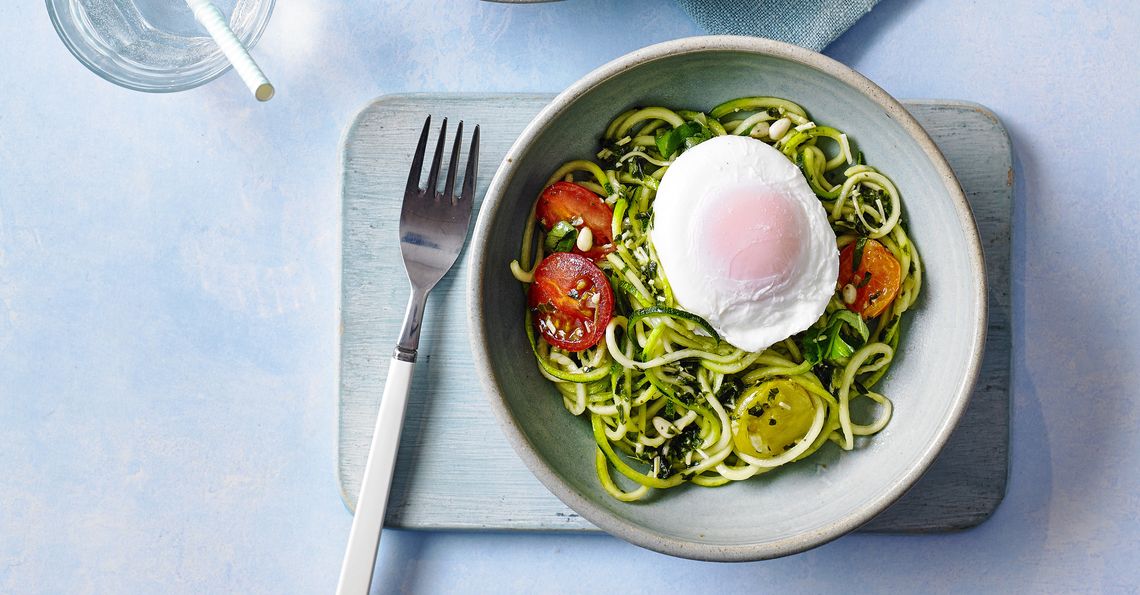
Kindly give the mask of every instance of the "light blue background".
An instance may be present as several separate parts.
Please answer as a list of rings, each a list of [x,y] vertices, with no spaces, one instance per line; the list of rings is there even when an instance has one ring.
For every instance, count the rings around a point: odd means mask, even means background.
[[[197,90],[166,96],[129,92],[100,80],[75,61],[57,39],[41,2],[10,3],[0,29],[0,592],[179,592],[321,593],[333,590],[350,523],[334,481],[339,243],[338,146],[342,129],[359,108],[378,94],[402,91],[557,91],[602,62],[649,43],[701,33],[670,1],[579,1],[515,7],[466,0],[282,0],[255,54],[279,90],[264,106],[253,102],[233,73]],[[885,0],[826,51],[902,98],[956,98],[980,102],[995,110],[1011,131],[1017,162],[1013,254],[1014,353],[1012,472],[1008,496],[991,520],[970,532],[931,536],[850,536],[806,554],[762,563],[723,565],[671,559],[604,536],[385,532],[377,581],[403,592],[756,591],[817,592],[830,589],[929,591],[1136,591],[1140,582],[1140,478],[1137,395],[1140,378],[1140,274],[1137,182],[1140,177],[1140,7],[1133,2]]]

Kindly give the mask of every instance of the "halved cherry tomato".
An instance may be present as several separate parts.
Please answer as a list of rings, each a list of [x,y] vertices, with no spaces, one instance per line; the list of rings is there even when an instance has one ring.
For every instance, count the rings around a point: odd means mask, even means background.
[[[874,318],[886,310],[895,298],[900,288],[901,276],[900,264],[887,248],[875,240],[867,240],[863,246],[858,268],[854,267],[854,255],[858,242],[849,243],[840,253],[840,262],[837,289],[842,293],[847,285],[853,286],[855,293],[855,300],[847,305],[848,309],[859,314],[864,318]]]
[[[611,230],[613,215],[613,210],[603,199],[585,187],[569,182],[560,181],[553,184],[545,189],[538,200],[536,208],[536,218],[546,231],[550,231],[559,221],[567,221],[577,229],[588,227],[592,232],[593,240],[591,249],[584,252],[575,247],[573,251],[595,260],[613,251]]]
[[[544,339],[553,346],[574,352],[581,351],[595,345],[602,339],[613,312],[614,295],[605,274],[589,259],[581,255],[564,252],[556,252],[546,257],[535,270],[534,281],[528,290],[528,306],[537,329]]]
[[[734,426],[734,441],[738,449],[753,456],[775,457],[791,448],[808,433],[814,421],[815,407],[808,393],[801,385],[789,380],[775,379],[745,390],[738,400],[735,411],[737,422]]]

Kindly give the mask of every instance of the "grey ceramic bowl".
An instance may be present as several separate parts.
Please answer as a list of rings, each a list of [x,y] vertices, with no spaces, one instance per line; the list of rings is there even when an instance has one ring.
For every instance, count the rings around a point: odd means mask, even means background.
[[[900,497],[927,469],[955,426],[968,401],[979,369],[986,325],[984,260],[970,208],[946,161],[925,132],[895,99],[858,73],[822,55],[784,43],[754,38],[718,36],[681,39],[641,49],[594,70],[555,98],[520,135],[490,183],[472,239],[468,299],[472,311],[471,340],[477,370],[506,435],[524,462],[547,488],[586,519],[615,536],[659,552],[695,559],[737,561],[771,558],[803,551],[855,530]],[[518,253],[525,218],[549,173],[566,160],[593,156],[599,136],[611,117],[632,106],[652,104],[708,110],[722,101],[746,95],[776,95],[801,103],[817,121],[846,130],[874,164],[893,178],[903,195],[906,223],[927,264],[923,295],[911,314],[895,364],[880,387],[895,403],[894,417],[886,429],[850,453],[829,445],[809,459],[767,475],[713,489],[688,486],[655,493],[647,502],[622,503],[605,494],[595,475],[593,442],[588,421],[568,414],[555,390],[538,372],[523,331],[524,296],[507,265]]]

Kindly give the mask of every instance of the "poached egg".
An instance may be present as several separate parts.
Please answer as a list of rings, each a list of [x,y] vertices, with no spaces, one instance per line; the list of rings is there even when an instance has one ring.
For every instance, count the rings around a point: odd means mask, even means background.
[[[649,234],[660,264],[680,307],[706,319],[725,340],[742,350],[759,351],[811,326],[823,313],[835,289],[839,265],[836,238],[828,222],[827,213],[798,168],[779,151],[757,139],[733,135],[713,137],[687,150],[672,162],[660,183],[654,203],[654,225]]]

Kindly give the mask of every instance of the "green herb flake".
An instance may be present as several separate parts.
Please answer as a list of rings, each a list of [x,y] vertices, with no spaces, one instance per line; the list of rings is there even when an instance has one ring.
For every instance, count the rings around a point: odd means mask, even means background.
[[[576,242],[578,232],[576,228],[567,221],[558,221],[547,234],[545,240],[544,245],[547,251],[551,253],[556,252],[569,252],[573,250]]]
[[[704,125],[694,120],[672,129],[666,130],[658,130],[655,137],[655,142],[660,155],[666,159],[671,158],[682,146],[689,148],[712,137],[712,132]]]
[[[740,394],[741,390],[740,383],[734,379],[726,379],[722,384],[715,396],[718,401],[727,409],[734,409],[736,401]]]
[[[856,240],[854,249],[851,272],[853,274],[858,271],[861,264],[862,259],[865,246],[868,240],[867,236],[862,236]]]
[[[861,317],[853,312],[844,309],[833,312],[822,327],[813,327],[805,333],[802,346],[805,360],[815,366],[825,361],[835,364],[843,362],[869,339],[870,331]]]

